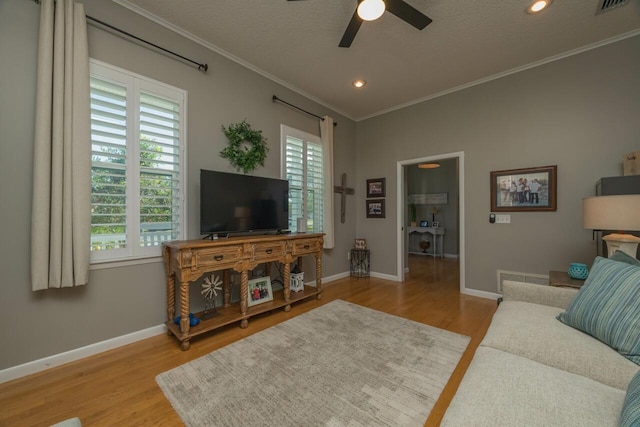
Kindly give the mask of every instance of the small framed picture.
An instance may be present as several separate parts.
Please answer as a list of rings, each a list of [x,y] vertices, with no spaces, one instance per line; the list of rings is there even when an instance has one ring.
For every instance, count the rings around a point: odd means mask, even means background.
[[[429,225],[428,226],[428,221],[424,220],[422,221],[420,221],[420,227],[428,227]]]
[[[354,244],[355,249],[363,250],[366,249],[366,239],[357,238],[356,240],[355,238],[355,246]]]
[[[274,300],[273,299],[273,294],[270,277],[263,277],[261,278],[253,279],[248,281],[248,294],[247,301],[249,307],[259,304]]]
[[[434,228],[438,228],[439,226],[439,222],[437,221],[432,221],[432,223],[431,227]]]
[[[367,218],[385,218],[385,199],[380,199],[378,200],[366,200],[366,213]]]
[[[367,193],[366,197],[368,198],[385,197],[386,191],[385,186],[386,188],[386,178],[380,178],[376,179],[369,179],[366,181],[367,189]]]

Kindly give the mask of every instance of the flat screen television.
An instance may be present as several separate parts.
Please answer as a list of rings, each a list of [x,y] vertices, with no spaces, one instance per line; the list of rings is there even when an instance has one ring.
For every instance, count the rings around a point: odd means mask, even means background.
[[[288,229],[288,181],[286,180],[237,174],[206,170],[201,170],[200,181],[200,235],[216,235],[234,233],[256,233],[281,232]]]

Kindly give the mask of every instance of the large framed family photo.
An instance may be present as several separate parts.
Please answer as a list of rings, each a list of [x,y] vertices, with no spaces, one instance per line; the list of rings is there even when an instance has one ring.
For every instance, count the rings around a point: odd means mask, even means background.
[[[557,165],[540,167],[494,171],[490,172],[491,204],[491,211],[496,212],[539,211],[557,211]]]

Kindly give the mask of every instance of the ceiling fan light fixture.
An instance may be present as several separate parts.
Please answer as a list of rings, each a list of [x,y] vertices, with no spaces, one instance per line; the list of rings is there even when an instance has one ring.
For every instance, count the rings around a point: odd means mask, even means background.
[[[534,14],[540,12],[545,9],[549,7],[549,6],[552,2],[552,0],[533,0],[526,10],[528,14]]]
[[[373,21],[381,17],[385,10],[386,6],[383,0],[364,0],[358,5],[357,12],[358,16],[362,19],[366,21]]]
[[[362,88],[365,84],[366,86],[366,81],[358,79],[358,80],[353,81],[352,85],[356,88]]]
[[[439,163],[435,162],[424,162],[418,164],[418,168],[423,169],[432,169],[439,168],[441,165]]]

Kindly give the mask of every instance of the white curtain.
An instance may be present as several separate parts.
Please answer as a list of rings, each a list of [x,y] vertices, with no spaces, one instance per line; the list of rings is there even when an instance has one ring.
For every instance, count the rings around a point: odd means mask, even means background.
[[[324,213],[323,217],[324,231],[324,249],[330,249],[335,246],[334,233],[334,202],[333,161],[333,139],[334,121],[332,117],[325,115],[320,123],[320,134],[324,150],[323,158],[327,160],[324,163],[324,174],[325,178],[324,193]]]
[[[89,98],[89,66],[87,32],[84,6],[69,0],[42,0],[39,36],[35,130],[34,145],[31,250],[31,268],[32,290],[38,290],[83,285],[88,282],[90,237],[91,156]]]

